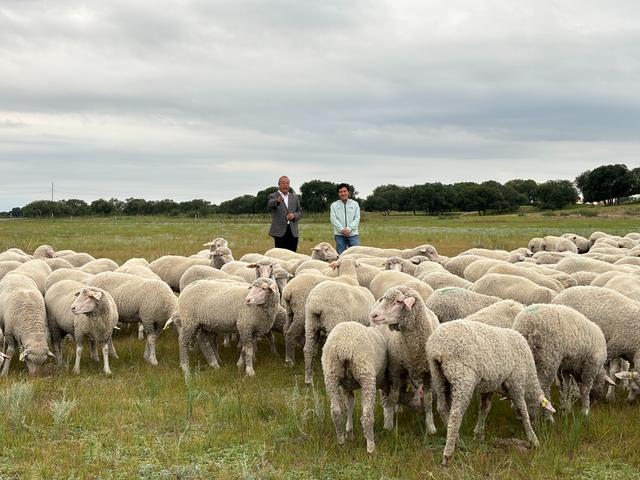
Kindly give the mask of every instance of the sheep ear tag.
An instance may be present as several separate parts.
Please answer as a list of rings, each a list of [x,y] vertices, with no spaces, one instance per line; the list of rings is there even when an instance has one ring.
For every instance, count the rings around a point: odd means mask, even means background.
[[[25,350],[20,353],[19,360],[20,361],[24,362],[26,358],[27,354],[28,356],[28,352],[29,351]]]
[[[411,310],[415,303],[415,298],[411,297],[406,297],[403,302],[405,306],[408,310]]]
[[[637,376],[637,372],[626,371],[623,371],[615,373],[615,376],[619,379],[625,379],[630,381],[635,379]]]
[[[553,407],[549,401],[546,397],[543,397],[540,403],[540,406],[545,409],[551,412],[551,413],[555,413],[556,411]]]

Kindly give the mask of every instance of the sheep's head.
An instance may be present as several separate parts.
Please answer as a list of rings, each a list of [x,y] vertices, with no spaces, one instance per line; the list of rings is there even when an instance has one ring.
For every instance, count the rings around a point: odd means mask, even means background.
[[[256,279],[261,278],[267,278],[272,277],[275,264],[274,264],[273,260],[265,258],[253,263],[247,265],[247,268],[255,269],[256,275]]]
[[[640,394],[640,374],[636,371],[623,371],[615,373],[615,376],[619,379],[627,380],[628,382],[629,393],[627,399],[628,403],[634,402]]]
[[[281,266],[277,265],[273,267],[272,278],[276,280],[281,289],[284,288],[289,281],[293,276]]]
[[[322,242],[315,246],[312,250],[311,258],[328,262],[337,260],[339,257],[339,255],[335,249],[327,242]]]
[[[210,247],[210,251],[214,251],[216,249],[220,247],[228,247],[228,243],[224,238],[218,237],[209,242],[203,244],[203,246],[205,246]]]
[[[545,243],[543,239],[538,237],[531,239],[528,244],[528,248],[531,252],[535,253],[546,250],[545,249]]]
[[[245,298],[245,305],[258,306],[265,303],[270,293],[279,294],[276,282],[270,278],[257,278],[249,287],[249,292]]]
[[[418,255],[427,257],[431,261],[436,262],[440,262],[441,260],[435,247],[431,245],[426,244],[419,247],[417,251]]]
[[[424,262],[429,261],[430,261],[429,258],[425,257],[426,256],[416,255],[418,256],[414,256],[409,259],[410,262],[416,265],[418,265]],[[395,257],[390,257],[393,258]]]
[[[405,318],[406,312],[410,312],[413,309],[418,297],[418,293],[413,289],[406,287],[393,287],[388,289],[370,313],[369,317],[372,323],[376,325],[387,325],[392,329],[403,329],[407,326]]]
[[[37,373],[38,367],[42,365],[47,361],[49,357],[55,358],[55,355],[49,350],[47,344],[41,345],[29,346],[20,353],[19,360],[26,363],[29,373],[33,374]]]
[[[353,267],[355,268],[360,266],[359,262],[356,259],[349,256],[339,258],[339,259],[333,262],[329,263],[329,267],[333,270],[337,269],[339,273],[341,268],[348,267]]]
[[[216,268],[221,268],[225,264],[230,262],[234,260],[232,252],[227,246],[216,247],[212,252],[208,253],[212,260],[212,265]]]
[[[403,259],[397,256],[393,256],[389,258],[384,262],[385,271],[386,270],[388,270],[403,271]]]
[[[49,245],[40,245],[34,252],[33,257],[36,258],[53,258],[55,254],[55,252],[53,248]]]
[[[76,315],[90,313],[96,309],[104,293],[102,290],[94,287],[85,287],[75,293],[76,298],[71,306],[71,312]]]

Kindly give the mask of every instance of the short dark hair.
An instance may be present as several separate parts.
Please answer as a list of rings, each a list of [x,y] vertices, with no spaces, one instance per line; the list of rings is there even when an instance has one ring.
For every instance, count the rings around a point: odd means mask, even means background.
[[[338,192],[343,188],[347,188],[348,191],[350,191],[350,185],[346,183],[341,183],[337,185],[337,192]]]

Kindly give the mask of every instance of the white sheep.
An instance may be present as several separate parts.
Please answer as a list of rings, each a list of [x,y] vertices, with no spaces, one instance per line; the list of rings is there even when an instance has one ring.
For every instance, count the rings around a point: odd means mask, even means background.
[[[334,423],[338,445],[344,445],[346,436],[353,437],[354,390],[358,388],[362,390],[361,398],[362,410],[361,423],[367,446],[367,453],[374,454],[375,444],[373,428],[376,393],[378,389],[384,389],[386,385],[387,353],[386,342],[380,327],[366,327],[356,322],[342,322],[334,327],[327,337],[323,350],[321,360],[326,391],[330,401],[332,418]],[[393,429],[393,406],[387,403],[384,408],[385,428]],[[343,411],[343,404],[346,404],[346,412]]]
[[[476,261],[485,259],[486,258],[478,255],[467,254],[469,255],[460,255],[453,257],[449,259],[445,262],[443,264],[444,269],[457,276],[464,278],[464,272],[467,267]]]
[[[435,290],[426,303],[426,307],[436,315],[440,323],[464,318],[502,299],[498,297],[485,295],[471,291],[467,289],[454,287],[449,287]]]
[[[234,258],[232,252],[229,248],[224,246],[220,246],[210,252],[209,255],[211,259],[211,266],[217,269],[219,269],[227,263],[234,261]]]
[[[415,269],[413,274],[416,278],[420,278],[431,273],[438,272],[447,272],[443,266],[443,264],[429,261],[418,263]]]
[[[42,260],[54,271],[61,268],[75,268],[72,264],[63,258],[43,258]]]
[[[193,265],[210,265],[210,261],[204,258],[190,258],[182,256],[172,255],[165,255],[153,261],[149,264],[149,268],[165,282],[175,291],[179,291],[179,285],[180,279],[186,270]]]
[[[325,262],[332,262],[338,260],[339,255],[335,249],[327,242],[321,242],[312,248],[311,259],[324,261]]]
[[[331,280],[317,284],[310,292],[305,304],[305,344],[303,349],[305,364],[305,384],[312,384],[312,364],[321,334],[327,334],[339,323],[347,321],[355,321],[365,325],[369,324],[368,315],[371,308],[375,302],[375,298],[367,288],[348,284],[337,281]],[[354,262],[342,258],[337,263],[340,276],[347,276],[355,282],[356,276]]]
[[[0,253],[0,262],[13,261],[23,263],[32,259],[32,256],[23,255],[16,252],[8,251]]]
[[[161,278],[150,270],[147,265],[137,265],[131,264],[127,265],[123,265],[117,268],[115,272],[125,273],[136,276],[148,279],[161,280]]]
[[[87,283],[89,279],[93,277],[93,275],[89,273],[75,269],[71,268],[62,268],[52,272],[47,278],[45,282],[45,292],[47,291],[56,283],[63,280],[73,280],[85,284]]]
[[[638,318],[640,318],[640,303],[612,290],[600,287],[580,286],[565,290],[556,296],[552,303],[568,306],[578,311],[601,328],[606,340],[607,348],[607,360],[612,361],[619,357],[631,363],[636,372],[640,363],[640,329],[638,329]],[[630,396],[629,400],[634,400]]]
[[[566,238],[576,245],[577,253],[587,253],[589,250],[591,245],[589,239],[574,233],[567,233],[560,235],[564,238]]]
[[[429,285],[418,279],[408,274],[399,271],[391,270],[387,270],[380,273],[372,279],[369,286],[369,290],[372,292],[375,299],[381,298],[389,288],[397,286],[404,286],[411,287],[419,293],[425,302],[433,292],[433,290]]]
[[[64,255],[60,255],[61,252],[57,252],[55,256],[56,258],[60,257],[72,264],[75,268],[80,267],[96,259],[88,253],[82,252],[72,252]]]
[[[486,295],[499,297],[503,299],[510,299],[526,305],[530,305],[536,303],[549,303],[556,295],[555,291],[537,284],[527,278],[521,276],[493,273],[485,275],[473,284],[469,289],[470,291]]]
[[[418,277],[418,279],[430,286],[434,290],[448,287],[469,288],[473,283],[445,270],[441,271],[429,272]]]
[[[600,274],[594,272],[578,271],[569,275],[575,280],[577,286],[587,286],[591,284]]]
[[[24,263],[24,262],[15,261],[11,260],[6,260],[8,261],[0,261],[0,279],[1,279],[9,272],[14,270]]]
[[[223,271],[213,267],[205,265],[195,265],[188,268],[182,276],[180,280],[179,287],[181,292],[190,284],[196,281],[205,279],[210,280],[216,279],[221,280],[245,281],[245,279],[239,276],[229,274]]]
[[[627,273],[633,273],[634,269],[630,266],[615,266],[609,263],[595,259],[586,257],[587,254],[577,256],[571,256],[560,260],[555,267],[556,270],[570,274],[579,271],[586,271],[598,273],[602,273],[614,270]]]
[[[54,258],[55,253],[54,249],[49,245],[40,245],[40,246],[36,248],[33,254],[33,258],[36,259]]]
[[[189,378],[189,367],[188,348],[196,336],[200,342],[200,347],[211,366],[217,368],[219,364],[216,349],[211,346],[215,345],[217,334],[238,333],[241,352],[237,366],[245,370],[246,376],[254,376],[253,362],[254,354],[254,340],[265,335],[271,330],[279,307],[279,296],[277,286],[274,280],[269,278],[258,278],[250,285],[243,285],[213,280],[201,280],[188,285],[179,298],[180,319],[181,327],[179,335],[180,364],[186,378]]]
[[[544,274],[543,272],[536,268],[524,267],[519,264],[512,264],[509,263],[496,265],[487,270],[486,274],[501,274],[514,275],[524,277],[539,285],[550,289],[556,292],[560,292],[565,288],[561,282]]]
[[[113,298],[116,304],[120,322],[127,323],[134,323],[141,322],[147,338],[144,355],[145,360],[154,366],[158,364],[155,351],[157,336],[170,318],[175,318],[178,313],[178,302],[173,292],[165,282],[143,278],[119,272],[103,272],[96,275],[87,282],[89,286],[100,288],[108,292]]]
[[[432,384],[440,416],[447,427],[447,437],[441,464],[446,465],[453,455],[463,417],[475,391],[480,395],[480,410],[474,434],[483,439],[486,419],[491,407],[491,398],[494,392],[507,395],[519,414],[529,442],[534,448],[540,444],[531,426],[529,408],[534,414],[534,409],[541,406],[551,412],[555,412],[540,386],[536,374],[534,359],[528,344],[521,334],[511,329],[495,327],[478,322],[463,320],[457,320],[442,325],[433,332],[427,341],[426,350],[432,378]]]
[[[78,268],[80,270],[94,275],[100,273],[110,271],[115,271],[119,266],[116,262],[108,258],[99,258],[85,264]]]
[[[348,256],[354,254],[363,254],[376,257],[387,257],[398,256],[407,259],[417,256],[423,256],[428,257],[430,261],[439,262],[441,261],[436,249],[431,245],[425,244],[409,249],[403,249],[403,250],[391,248],[381,248],[366,246],[353,246],[346,249],[340,256]]]
[[[607,349],[605,337],[600,328],[578,311],[564,305],[535,304],[524,309],[514,320],[512,328],[522,334],[530,346],[534,359],[540,385],[546,396],[550,398],[550,386],[560,374],[571,374],[578,383],[583,414],[588,415],[590,410],[590,396],[593,387],[596,398],[604,398],[606,382],[614,383],[605,373],[604,365],[607,358]]]
[[[578,253],[576,245],[570,240],[564,237],[552,236],[546,236],[542,238],[535,238],[531,239],[528,245],[528,249],[534,253],[534,254],[540,251],[555,252],[565,252]]]
[[[271,249],[267,250],[264,255],[271,258],[288,261],[291,260],[306,260],[312,258],[308,255],[299,253],[286,249],[276,247]]]
[[[604,288],[610,289],[622,294],[631,299],[640,302],[640,276],[629,274],[621,274],[615,276],[603,285]]]
[[[41,294],[44,295],[46,281],[48,277],[52,272],[51,268],[43,260],[35,259],[24,263],[7,274],[7,276],[14,275],[24,275],[32,279],[36,284]]]
[[[6,349],[6,358],[0,376],[6,376],[16,348],[22,348],[19,359],[26,362],[29,373],[35,374],[39,366],[43,365],[49,357],[54,357],[53,353],[49,350],[48,341],[49,334],[47,329],[46,310],[44,300],[34,280],[24,275],[18,274],[8,274],[0,282],[0,328],[3,332]]]
[[[480,322],[485,324],[503,328],[512,328],[513,322],[517,315],[525,309],[524,305],[518,302],[511,300],[501,300],[478,311],[466,317],[466,320],[471,320]]]
[[[79,374],[83,344],[86,338],[94,345],[101,347],[103,358],[103,370],[106,375],[111,375],[108,358],[110,350],[112,333],[118,321],[118,311],[114,300],[108,292],[94,287],[88,287],[81,283],[71,280],[62,280],[48,289],[45,298],[48,324],[52,342],[52,348],[60,365],[63,361],[61,346],[61,342],[66,335],[70,335],[74,338],[76,345],[74,373]]]
[[[395,287],[389,289],[371,312],[370,317],[371,322],[376,325],[388,325],[390,329],[398,331],[400,341],[404,347],[404,356],[409,373],[409,377],[415,381],[422,383],[424,394],[425,421],[428,433],[433,434],[437,431],[433,419],[431,385],[431,376],[425,348],[430,337],[438,328],[439,323],[436,315],[427,308],[418,293],[409,287]]]

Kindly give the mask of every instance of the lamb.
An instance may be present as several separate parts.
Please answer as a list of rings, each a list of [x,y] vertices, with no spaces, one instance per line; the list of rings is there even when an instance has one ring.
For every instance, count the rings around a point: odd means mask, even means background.
[[[589,250],[591,245],[589,239],[579,235],[572,233],[566,233],[561,235],[564,238],[566,238],[576,245],[577,253],[587,253]]]
[[[472,285],[468,290],[486,295],[495,296],[505,299],[511,299],[523,304],[528,305],[536,303],[550,303],[552,299],[556,296],[556,292],[550,289],[537,284],[527,278],[518,276],[492,273],[484,276]]]
[[[373,426],[374,422],[374,411],[377,389],[383,389],[386,385],[387,351],[385,339],[380,328],[366,327],[356,322],[342,322],[334,327],[327,337],[323,350],[321,360],[325,386],[331,405],[331,412],[339,445],[345,445],[345,432],[348,437],[353,437],[353,426],[354,390],[362,388],[362,411],[361,422],[367,446],[367,453],[373,454],[375,449]],[[391,430],[393,426],[393,406],[387,403],[384,408],[385,428]],[[346,402],[346,418],[342,406]]]
[[[375,299],[380,299],[389,288],[402,285],[410,287],[417,291],[425,302],[433,292],[433,289],[425,283],[405,273],[392,270],[387,270],[379,273],[371,282],[369,288]]]
[[[354,246],[350,247],[343,252],[341,256],[348,256],[352,254],[364,254],[377,257],[385,257],[398,256],[407,259],[417,256],[423,256],[428,257],[430,261],[439,262],[441,261],[436,249],[431,245],[425,244],[409,249],[402,250],[390,248],[386,249],[366,246]]]
[[[30,374],[35,374],[39,366],[43,365],[53,353],[49,349],[45,302],[34,280],[24,275],[11,273],[5,276],[0,282],[0,327],[3,332],[6,349],[5,361],[0,376],[7,376],[11,360],[17,347],[21,347],[22,351],[19,357],[20,361],[25,361]]]
[[[245,370],[246,376],[254,376],[253,362],[254,354],[254,340],[268,333],[272,328],[279,305],[279,295],[275,281],[268,278],[258,278],[248,288],[240,285],[208,280],[203,280],[190,284],[179,297],[180,318],[181,326],[179,338],[180,363],[186,380],[189,376],[189,368],[188,347],[201,331],[205,338],[215,340],[218,333],[238,333],[241,352],[237,366]],[[215,368],[219,366],[215,349],[206,348],[207,344],[201,341],[200,346],[210,365]]]
[[[129,323],[141,322],[147,338],[144,356],[145,360],[155,367],[158,363],[155,348],[157,336],[169,319],[178,316],[178,303],[176,297],[166,283],[156,280],[150,280],[119,272],[104,272],[96,275],[88,281],[88,286],[100,288],[108,292],[113,298],[116,304],[120,322]]]
[[[502,300],[486,307],[466,317],[466,320],[470,320],[480,322],[485,324],[503,328],[512,328],[513,322],[517,315],[526,308],[523,304],[510,300]]]
[[[80,270],[94,275],[100,273],[110,271],[115,271],[119,266],[116,262],[108,258],[100,258],[85,264],[78,268]]]
[[[426,303],[426,307],[436,315],[440,323],[448,322],[454,320],[464,318],[502,299],[498,297],[485,295],[462,288],[450,287],[436,290],[435,290]]]
[[[605,380],[614,384],[606,375],[604,367],[607,356],[606,341],[601,329],[578,311],[563,305],[545,305],[535,304],[526,308],[515,318],[512,328],[522,334],[529,345],[535,362],[539,383],[546,396],[550,399],[550,387],[560,373],[570,373],[578,383],[579,387],[583,414],[588,416],[590,409],[590,394],[593,387],[603,398],[605,391]]]
[[[86,284],[93,275],[82,271],[71,268],[61,268],[51,273],[47,278],[45,284],[45,292],[47,291],[56,283],[63,280],[73,280],[81,283]]]
[[[640,363],[640,331],[638,327],[638,318],[640,318],[640,304],[617,292],[606,288],[587,286],[579,286],[564,291],[556,296],[552,303],[559,305],[564,305],[574,308],[600,327],[606,340],[607,352],[607,361],[611,361],[620,357],[633,365],[633,369],[637,370]]]
[[[539,446],[539,441],[531,426],[529,408],[541,407],[551,412],[555,411],[541,388],[537,378],[533,355],[524,337],[516,331],[467,320],[457,320],[442,325],[433,332],[427,341],[426,349],[438,411],[447,428],[447,437],[442,460],[442,465],[447,465],[453,454],[463,416],[469,406],[473,393],[477,391],[480,395],[481,405],[474,434],[483,439],[486,418],[490,410],[492,392],[499,392],[507,395],[520,415],[528,440],[533,447]]]
[[[46,279],[52,272],[51,268],[42,260],[36,259],[24,263],[7,274],[7,276],[14,275],[24,275],[34,280],[41,294],[44,296]]]
[[[339,323],[347,321],[355,321],[365,325],[369,325],[368,314],[376,299],[367,288],[330,280],[320,283],[311,290],[305,304],[305,343],[304,347],[305,371],[305,384],[312,384],[312,365],[320,335],[327,334]],[[339,270],[348,269],[346,274],[355,281],[355,268],[351,262],[345,262],[342,258],[338,264]]]
[[[190,258],[182,256],[170,255],[165,255],[153,261],[149,264],[149,268],[165,282],[175,291],[179,291],[179,285],[180,279],[186,270],[193,265],[210,265],[210,261],[203,258]]]
[[[410,378],[422,382],[425,402],[425,420],[428,433],[434,434],[436,430],[433,419],[431,388],[431,376],[427,359],[428,348],[424,350],[429,338],[439,327],[438,319],[425,305],[417,291],[407,287],[394,287],[389,289],[371,312],[370,317],[371,322],[376,325],[388,325],[390,329],[399,331],[401,344],[403,344]]]
[[[108,292],[94,287],[87,287],[81,283],[71,280],[63,280],[52,286],[45,295],[45,301],[48,325],[51,336],[53,349],[59,364],[63,361],[61,343],[64,337],[69,334],[73,337],[76,343],[76,356],[73,372],[80,374],[80,364],[84,340],[89,339],[93,345],[101,346],[103,358],[103,370],[106,375],[111,375],[109,364],[109,355],[112,333],[118,321],[118,311],[114,300]]]
[[[446,271],[442,271],[440,272],[433,272],[422,275],[418,278],[428,285],[434,290],[447,287],[469,288],[473,283]]]
[[[205,279],[210,280],[231,280],[245,282],[244,278],[230,274],[210,266],[204,265],[195,265],[188,268],[182,276],[180,280],[179,286],[181,293],[190,284],[196,281]]]

